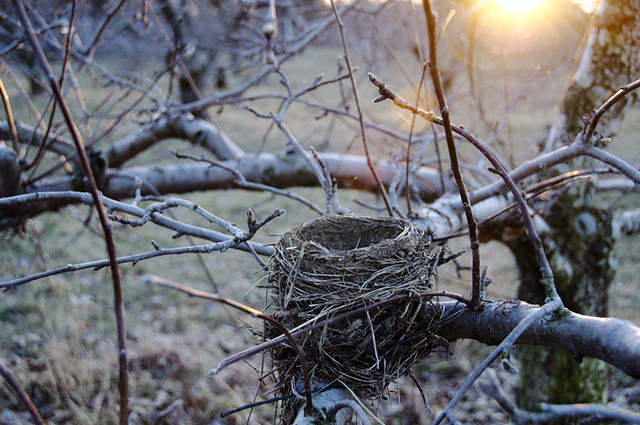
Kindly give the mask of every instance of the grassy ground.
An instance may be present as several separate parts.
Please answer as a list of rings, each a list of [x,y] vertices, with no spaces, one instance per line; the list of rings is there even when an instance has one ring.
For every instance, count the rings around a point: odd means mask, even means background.
[[[264,360],[259,356],[231,367],[213,378],[206,373],[224,358],[257,342],[252,330],[261,330],[262,323],[241,313],[141,283],[145,275],[152,274],[203,290],[214,291],[259,309],[264,305],[264,290],[254,287],[262,278],[259,265],[247,254],[231,251],[202,257],[215,282],[210,282],[200,262],[194,255],[152,260],[122,267],[131,375],[132,424],[162,423],[156,413],[178,402],[164,423],[220,424],[273,423],[272,404],[220,419],[220,412],[272,396],[269,378],[258,384]],[[107,270],[62,274],[3,293],[0,302],[0,359],[12,370],[50,423],[116,424],[117,382],[116,348],[110,277]],[[514,101],[508,126],[501,133],[505,142],[511,140],[517,162],[531,157],[546,126],[553,121],[568,71],[569,60],[541,64],[551,72],[532,77],[535,61],[524,62],[521,57],[504,70],[499,53],[485,52],[488,58],[478,70],[489,119],[497,122]],[[104,258],[105,248],[94,220],[89,227],[83,224],[88,208],[72,206],[57,214],[44,214],[26,225],[25,232],[1,234],[0,279],[4,280],[63,265]],[[282,207],[287,214],[265,227],[255,240],[273,244],[284,231],[315,216],[311,210],[290,200],[240,191],[196,193],[189,198],[223,218],[244,226],[246,208],[253,208],[260,217]],[[451,348],[453,354],[438,354],[414,370],[435,413],[452,397],[459,382],[491,348],[463,340]],[[621,267],[611,290],[611,314],[639,322],[636,267],[638,237],[621,238],[616,245]],[[387,399],[372,402],[387,423],[427,423],[431,417],[423,407],[419,392],[409,380],[391,388]],[[270,124],[239,108],[227,107],[222,114],[212,114],[213,120],[248,152],[258,149]],[[515,298],[518,276],[507,248],[492,242],[483,247],[483,260],[494,283],[489,290],[491,298]],[[150,239],[165,247],[189,245],[185,238],[174,239],[172,233],[149,225],[132,230],[118,225],[115,230],[119,256],[151,250]],[[300,87],[310,82],[319,69],[334,76],[338,50],[331,48],[314,48],[284,68]],[[323,144],[328,120],[315,120],[316,110],[296,107],[286,122],[305,144]],[[505,423],[506,416],[473,389],[459,412],[468,422]],[[365,83],[360,92],[370,116],[396,129],[408,130],[409,117],[388,103],[369,105],[376,92]],[[631,111],[611,149],[633,163],[640,162],[638,145],[632,136],[638,132],[638,110]],[[393,64],[367,61],[364,53],[356,49],[354,55],[361,76],[371,70],[389,82],[410,100],[412,95]],[[452,98],[451,107],[454,121],[485,137],[487,133],[468,94]],[[0,384],[0,424],[29,423],[19,402],[4,381]],[[327,150],[361,152],[360,143],[349,144],[354,122],[338,119]],[[450,268],[440,270],[441,288],[468,294],[469,277]],[[351,202],[352,197],[375,203],[374,195],[341,191],[341,201],[360,213],[368,213]],[[384,136],[373,132],[371,141],[377,156],[397,148]],[[313,95],[319,101],[340,104],[339,90],[326,87]],[[266,150],[279,151],[285,145],[283,136],[272,130],[265,143]],[[140,163],[159,162],[168,158],[166,145],[147,153]],[[322,204],[323,195],[317,188],[298,191]],[[274,79],[249,94],[272,91],[280,84]],[[97,91],[84,100],[94,105],[102,99]],[[461,54],[449,58],[452,68],[464,62]],[[464,94],[467,89],[463,77],[453,89]],[[187,212],[176,212],[181,219],[199,221]],[[453,248],[466,246],[464,238],[452,241]],[[637,208],[638,198],[629,199],[624,206]],[[132,126],[121,126],[117,135],[124,135]],[[265,102],[255,107],[271,108],[274,102]],[[411,54],[405,53],[402,61],[411,64]],[[526,81],[525,93],[514,89]],[[413,61],[412,74],[420,69]],[[506,97],[504,87],[512,87]],[[474,152],[464,153],[473,160]],[[467,255],[460,262],[470,263]]]

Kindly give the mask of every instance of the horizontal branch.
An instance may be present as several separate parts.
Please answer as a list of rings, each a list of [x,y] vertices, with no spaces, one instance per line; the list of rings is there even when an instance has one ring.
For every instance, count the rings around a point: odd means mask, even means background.
[[[224,167],[214,167],[209,164],[195,163],[174,164],[132,168],[110,171],[106,177],[108,181],[103,190],[108,197],[115,199],[133,198],[137,189],[136,176],[142,181],[142,194],[190,193],[194,191],[238,188],[237,176],[224,168],[233,168],[245,177],[246,181],[266,184],[277,188],[292,187],[317,186],[318,182],[305,160],[296,154],[284,156],[265,153],[257,155],[249,154],[237,160],[219,162]],[[328,153],[320,155],[331,175],[341,187],[363,190],[375,190],[376,186],[366,163],[366,157]],[[421,167],[415,173],[416,183],[425,198],[434,198],[440,185],[440,178],[437,170],[427,167]],[[70,190],[73,183],[71,179],[58,179],[32,187],[28,191],[38,192]],[[388,185],[392,180],[397,169],[395,164],[387,160],[376,163],[376,167],[383,182]]]
[[[578,357],[585,356],[600,359],[620,369],[634,378],[640,378],[640,328],[629,321],[615,318],[600,318],[582,315],[565,310],[563,314],[553,318],[546,317],[535,322],[522,335],[516,343],[567,349]],[[458,303],[452,302],[443,302],[444,317],[455,317],[450,321],[444,324],[437,330],[437,334],[450,341],[461,338],[473,339],[489,345],[498,345],[525,317],[541,307],[515,300],[513,301],[485,301],[481,310],[473,311]]]
[[[526,178],[539,173],[553,166],[577,157],[586,155],[597,159],[613,167],[631,180],[636,187],[640,187],[640,171],[635,168],[621,159],[600,149],[579,143],[572,143],[523,163],[511,171],[509,174],[514,181],[518,182]],[[470,193],[471,203],[475,203],[504,192],[505,183],[500,178],[493,183]]]
[[[147,124],[137,131],[113,143],[109,151],[109,163],[111,167],[120,167],[123,163],[163,140],[171,138],[178,138],[187,140],[193,144],[201,146],[215,155],[217,159],[222,160],[238,159],[244,155],[244,151],[239,147],[223,132],[212,124],[204,120],[195,118],[189,114],[186,114],[171,118],[162,118]]]
[[[17,121],[15,123],[19,142],[25,144],[31,144],[35,146],[41,145],[44,138],[47,136],[47,149],[59,155],[69,156],[75,153],[75,148],[72,141],[69,139],[51,132],[48,134],[43,130],[32,127]],[[9,125],[7,121],[0,121],[0,139],[10,139],[11,135]]]
[[[25,205],[33,205],[37,207],[40,202],[50,205],[63,205],[81,203],[93,206],[93,200],[90,193],[67,191],[59,192],[43,192],[0,198],[0,210],[16,208]],[[187,224],[158,213],[154,213],[149,216],[148,220],[163,227],[176,231],[181,235],[187,235],[215,242],[225,242],[233,238],[218,232],[193,225]],[[125,203],[103,196],[101,201],[110,212],[119,211],[142,218],[146,216],[147,210],[132,204]],[[244,244],[250,244],[252,249],[259,254],[270,256],[274,251],[273,247],[266,246],[252,242],[247,242],[234,248],[247,251],[252,251]],[[0,228],[5,224],[0,221]]]
[[[543,315],[529,325],[515,343],[566,349],[577,355],[597,358],[617,367],[634,378],[640,378],[640,328],[629,321],[615,318],[600,318],[582,315],[564,309],[558,314]],[[464,303],[459,301],[440,301],[443,321],[435,333],[448,341],[454,341],[460,339],[472,339],[488,345],[500,345],[522,321],[539,311],[542,307],[517,300],[511,301],[483,301],[480,309],[472,310]],[[214,375],[230,365],[284,342],[285,338],[279,337],[247,349],[222,361],[218,367],[211,370],[210,374]],[[341,317],[322,320],[318,318],[312,319],[305,325],[291,330],[292,335],[296,337],[322,326],[329,321],[334,322],[350,316],[352,312],[344,312]],[[424,296],[439,297],[438,293],[419,294]],[[363,309],[374,307],[370,304]]]

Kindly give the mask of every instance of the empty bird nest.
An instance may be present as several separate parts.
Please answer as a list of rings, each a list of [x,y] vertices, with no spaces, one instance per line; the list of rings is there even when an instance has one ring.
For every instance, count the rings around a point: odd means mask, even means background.
[[[390,382],[407,373],[415,362],[425,357],[436,347],[447,343],[434,334],[441,317],[441,310],[435,297],[427,294],[433,288],[436,267],[448,260],[444,248],[432,248],[423,231],[407,221],[398,219],[346,216],[331,216],[317,219],[293,229],[282,236],[270,261],[269,278],[272,294],[270,314],[291,331],[315,326],[314,330],[299,334],[296,338],[306,357],[312,381],[347,385],[362,396],[376,396]],[[286,342],[272,349],[271,356],[278,371],[281,391],[287,392],[292,383],[300,379],[301,371],[296,351]],[[269,339],[282,335],[277,328],[267,325],[264,338]]]

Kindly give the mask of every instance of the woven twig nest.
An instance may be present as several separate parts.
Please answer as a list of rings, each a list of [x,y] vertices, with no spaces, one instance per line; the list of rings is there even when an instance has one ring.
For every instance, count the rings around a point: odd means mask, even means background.
[[[422,230],[401,219],[345,216],[333,216],[316,219],[293,229],[282,236],[270,261],[269,267],[273,296],[270,313],[290,330],[322,322],[328,322],[310,332],[304,333],[297,338],[308,361],[312,381],[330,383],[339,380],[362,395],[370,396],[378,393],[390,382],[407,373],[415,362],[427,356],[435,346],[440,346],[444,343],[432,333],[440,317],[440,309],[434,298],[421,296],[433,286],[435,267],[442,261],[442,251],[432,249]],[[300,379],[300,369],[296,352],[286,343],[273,348],[271,355],[280,376],[281,389],[290,388],[291,379]],[[278,336],[281,332],[268,326],[265,333],[267,339]]]

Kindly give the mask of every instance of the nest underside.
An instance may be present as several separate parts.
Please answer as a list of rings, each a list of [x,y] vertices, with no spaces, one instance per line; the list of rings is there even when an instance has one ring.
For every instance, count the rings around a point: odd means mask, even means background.
[[[338,380],[362,394],[369,395],[379,393],[390,382],[407,373],[415,362],[427,356],[433,348],[445,343],[433,333],[442,313],[435,299],[424,294],[433,287],[436,267],[443,259],[442,249],[432,249],[422,230],[401,219],[340,216],[317,219],[292,230],[282,237],[269,264],[269,279],[273,289],[270,314],[290,330],[323,322],[322,326],[297,337],[310,366],[311,378],[316,382],[332,383]],[[290,380],[301,376],[297,353],[286,343],[275,347],[270,354],[280,373],[279,382],[288,389]],[[269,339],[281,335],[277,329],[267,326],[264,338]]]

